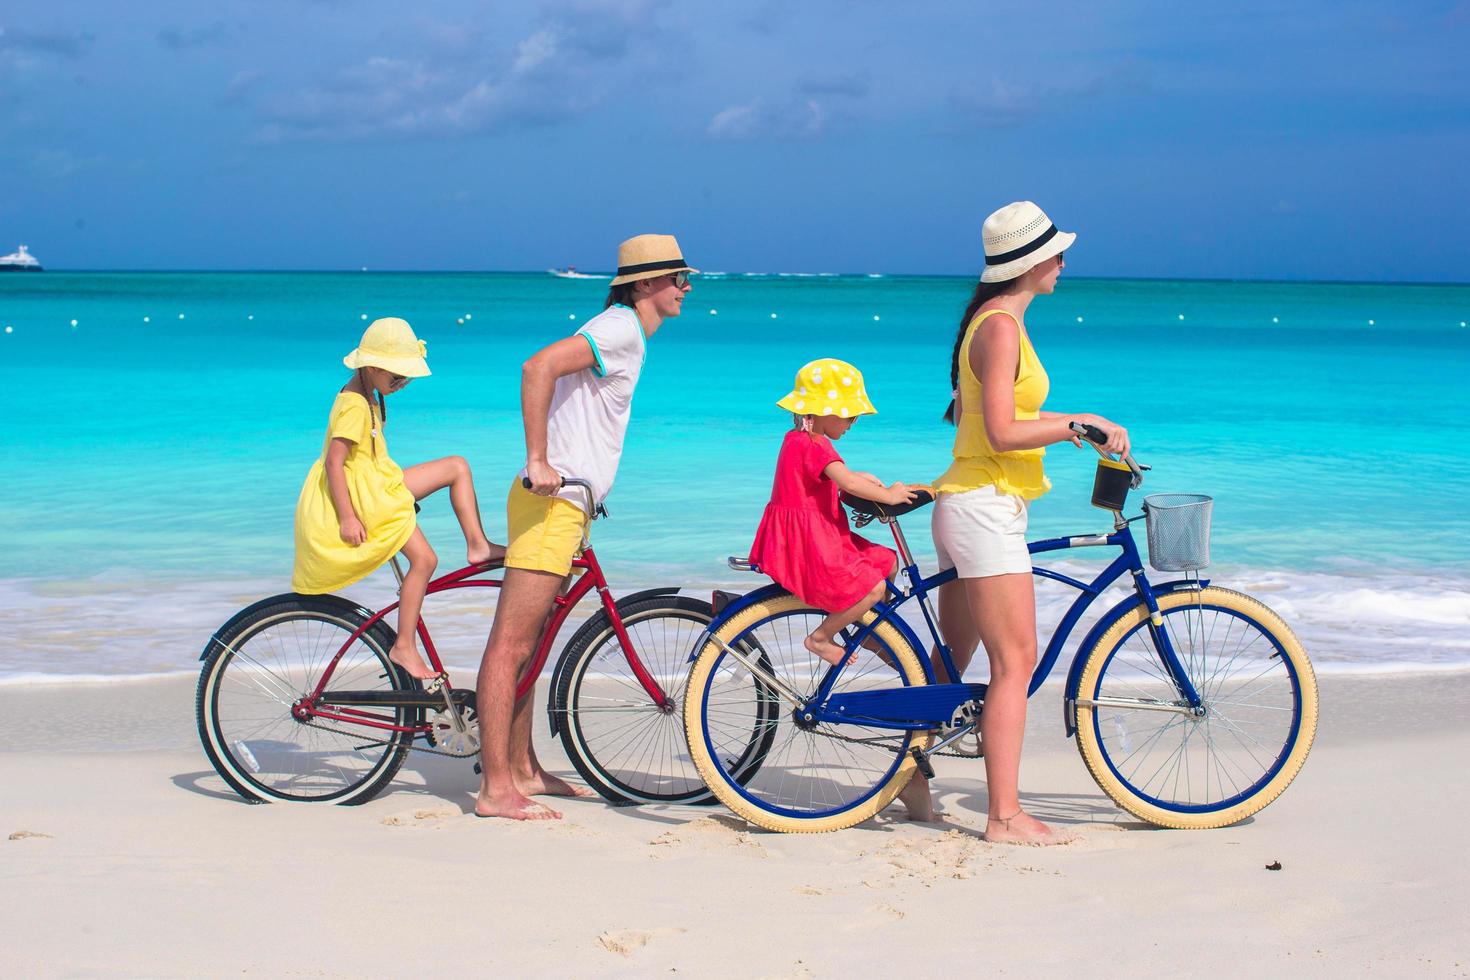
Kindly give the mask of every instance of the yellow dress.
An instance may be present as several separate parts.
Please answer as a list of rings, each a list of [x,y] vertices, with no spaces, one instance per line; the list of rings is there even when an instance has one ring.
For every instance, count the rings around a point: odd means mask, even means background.
[[[1051,485],[1043,470],[1044,448],[998,452],[991,445],[985,430],[982,408],[983,386],[969,365],[969,352],[981,323],[993,314],[1010,315],[1000,310],[989,310],[972,320],[963,339],[959,360],[959,388],[962,411],[958,423],[951,467],[934,482],[936,493],[960,493],[992,484],[998,492],[1033,500],[1047,492]],[[1019,332],[1018,368],[1014,388],[1015,420],[1036,420],[1049,391],[1049,378],[1023,327]]]
[[[414,498],[404,484],[402,470],[389,458],[376,408],[358,393],[340,392],[333,404],[322,454],[309,470],[298,500],[295,517],[295,563],[291,587],[298,593],[318,594],[337,591],[364,578],[401,550],[415,528]],[[350,501],[367,534],[363,544],[354,548],[340,537],[340,522],[331,498],[325,472],[325,456],[333,438],[344,438],[352,443],[343,466]]]

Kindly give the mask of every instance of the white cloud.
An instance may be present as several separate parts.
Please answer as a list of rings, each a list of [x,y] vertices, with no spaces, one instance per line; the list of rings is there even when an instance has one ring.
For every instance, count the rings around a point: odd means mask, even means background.
[[[713,139],[730,140],[742,140],[772,137],[791,139],[815,138],[826,130],[828,115],[822,104],[814,99],[793,98],[776,102],[760,99],[745,104],[730,106],[716,113],[706,127],[706,135]]]
[[[269,142],[305,140],[350,141],[375,138],[456,137],[530,125],[545,125],[591,111],[630,87],[641,84],[648,73],[669,62],[661,42],[664,32],[654,15],[666,0],[627,3],[604,0],[580,0],[548,10],[522,38],[510,44],[472,25],[447,25],[421,19],[394,46],[394,57],[380,55],[326,73],[314,85],[297,91],[264,93],[260,98],[258,140]]]

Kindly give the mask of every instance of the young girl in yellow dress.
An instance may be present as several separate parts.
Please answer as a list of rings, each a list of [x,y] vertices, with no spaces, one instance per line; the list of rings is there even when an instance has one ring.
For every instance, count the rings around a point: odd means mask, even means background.
[[[388,456],[384,433],[386,410],[384,396],[403,388],[412,378],[429,376],[424,345],[403,319],[385,318],[374,321],[343,363],[355,372],[333,402],[322,454],[309,471],[299,497],[295,518],[295,565],[291,587],[297,592],[311,594],[334,592],[361,580],[402,550],[410,564],[400,591],[398,634],[389,659],[421,681],[436,676],[419,652],[415,633],[426,589],[438,559],[415,521],[414,502],[449,486],[451,503],[465,535],[469,564],[485,564],[503,559],[504,548],[488,541],[483,531],[469,466],[461,456],[450,456],[402,469]]]

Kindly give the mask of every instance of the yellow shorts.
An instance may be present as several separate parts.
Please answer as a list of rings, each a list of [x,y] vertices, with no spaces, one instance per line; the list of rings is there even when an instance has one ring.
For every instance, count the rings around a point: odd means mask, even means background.
[[[570,572],[572,559],[581,550],[583,533],[588,517],[579,507],[562,498],[537,495],[525,488],[518,477],[513,481],[507,500],[508,538],[505,566],[547,572],[564,576]]]

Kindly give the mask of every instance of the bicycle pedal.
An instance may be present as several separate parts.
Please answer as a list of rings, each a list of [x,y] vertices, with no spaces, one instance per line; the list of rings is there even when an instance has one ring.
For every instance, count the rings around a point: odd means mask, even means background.
[[[931,780],[935,779],[935,771],[929,759],[918,747],[911,749],[911,754],[918,768],[925,778]]]

